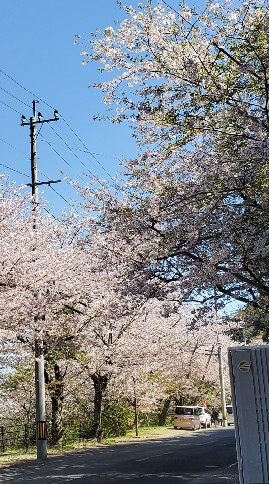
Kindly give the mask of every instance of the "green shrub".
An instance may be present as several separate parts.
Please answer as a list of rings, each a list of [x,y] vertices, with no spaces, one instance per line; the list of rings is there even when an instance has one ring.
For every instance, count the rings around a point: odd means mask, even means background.
[[[127,403],[108,404],[104,406],[102,417],[102,426],[104,430],[104,436],[114,436],[118,437],[121,436],[125,436],[127,431],[133,426],[134,418],[134,413],[132,408]]]

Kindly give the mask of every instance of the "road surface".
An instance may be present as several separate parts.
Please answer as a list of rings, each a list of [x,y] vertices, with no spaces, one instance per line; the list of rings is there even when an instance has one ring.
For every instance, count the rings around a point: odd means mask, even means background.
[[[176,430],[173,437],[143,440],[134,443],[106,445],[81,451],[58,456],[49,457],[45,462],[32,461],[0,468],[0,483],[33,484],[56,484],[60,483],[99,484],[117,483],[176,484],[239,484],[236,459],[234,428],[218,428],[195,431],[184,431]]]

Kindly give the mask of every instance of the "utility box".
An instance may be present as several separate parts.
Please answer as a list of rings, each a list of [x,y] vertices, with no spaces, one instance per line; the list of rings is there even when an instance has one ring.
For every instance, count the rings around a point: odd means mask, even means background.
[[[236,445],[239,472],[240,484],[269,484],[269,345],[249,346],[232,347],[228,349],[229,366],[235,423]]]

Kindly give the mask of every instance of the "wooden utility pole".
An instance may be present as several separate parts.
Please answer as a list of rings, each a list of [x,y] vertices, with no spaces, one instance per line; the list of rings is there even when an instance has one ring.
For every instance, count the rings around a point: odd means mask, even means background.
[[[43,339],[42,333],[40,331],[36,331],[35,336],[35,382],[36,404],[36,429],[37,459],[40,460],[45,460],[47,457],[47,427],[45,401],[45,387],[44,364]],[[37,168],[36,137],[36,125],[58,120],[58,111],[54,110],[54,118],[43,120],[41,113],[38,113],[38,119],[36,119],[36,102],[34,99],[33,104],[33,114],[30,118],[30,122],[27,122],[25,116],[21,117],[21,126],[30,125],[31,153],[31,185],[32,193],[33,215],[34,220],[33,227],[37,227],[38,186],[41,184],[48,184],[60,182],[60,180],[55,181],[51,180],[47,182],[38,183]],[[37,321],[42,319],[42,315],[36,315],[36,321]]]

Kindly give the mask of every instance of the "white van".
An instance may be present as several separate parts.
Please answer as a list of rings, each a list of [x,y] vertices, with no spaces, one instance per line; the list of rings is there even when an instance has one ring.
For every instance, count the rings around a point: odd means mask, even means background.
[[[231,426],[229,425],[234,424],[234,417],[232,405],[226,405],[227,422],[228,426]]]
[[[175,410],[174,419],[174,429],[180,428],[181,429],[187,429],[189,428],[193,430],[199,429],[201,428],[201,424],[198,411],[198,407],[196,406],[176,406]]]
[[[194,431],[197,428],[211,428],[211,415],[207,412],[203,406],[177,406],[175,410],[174,421],[174,428],[192,428]],[[197,416],[200,418],[198,422]]]
[[[189,428],[194,430],[199,429],[203,426],[205,428],[211,426],[211,418],[209,414],[208,415],[203,406],[176,406],[175,410],[174,419],[174,427],[175,429],[179,428],[184,429]]]

